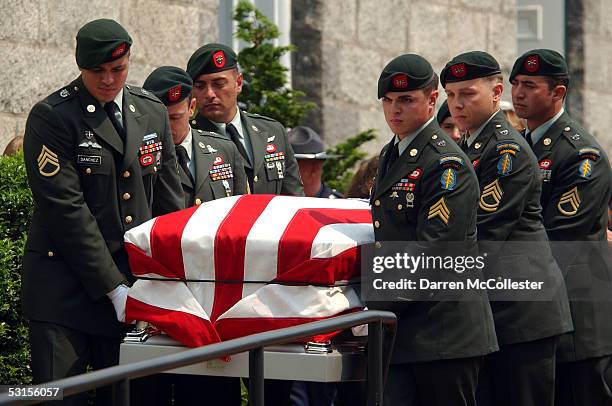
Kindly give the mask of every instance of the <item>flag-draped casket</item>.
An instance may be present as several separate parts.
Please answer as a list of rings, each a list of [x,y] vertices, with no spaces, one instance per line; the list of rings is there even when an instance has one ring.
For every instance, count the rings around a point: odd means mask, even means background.
[[[126,305],[126,321],[146,320],[187,346],[197,346],[256,333],[318,320],[361,309],[362,305],[353,285],[347,281],[359,274],[360,263],[359,246],[374,241],[369,204],[358,200],[328,199],[265,195],[245,195],[220,199],[153,219],[126,232],[125,242],[132,271],[138,279],[130,289]]]

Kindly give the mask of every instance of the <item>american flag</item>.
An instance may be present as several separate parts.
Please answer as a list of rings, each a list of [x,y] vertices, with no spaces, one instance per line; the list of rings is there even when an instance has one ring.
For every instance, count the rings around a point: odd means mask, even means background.
[[[268,195],[244,195],[220,199],[153,219],[126,232],[125,242],[133,274],[140,278],[130,289],[126,305],[126,322],[137,320],[146,321],[188,346],[197,346],[322,319],[361,309],[362,304],[353,286],[347,281],[359,274],[360,262],[359,246],[375,241],[368,203],[357,200],[312,198]],[[330,336],[312,337],[320,341]]]

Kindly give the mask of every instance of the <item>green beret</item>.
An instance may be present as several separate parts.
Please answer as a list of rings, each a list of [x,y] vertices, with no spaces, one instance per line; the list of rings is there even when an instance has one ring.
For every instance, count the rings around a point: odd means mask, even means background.
[[[448,100],[445,100],[439,109],[436,118],[437,118],[437,122],[441,125],[446,118],[451,116],[447,101]]]
[[[527,52],[517,59],[512,69],[509,81],[513,81],[515,77],[519,74],[535,76],[567,77],[569,74],[566,62],[562,55],[553,50],[547,49],[536,49]]]
[[[191,93],[193,86],[193,82],[190,76],[183,70],[177,67],[169,66],[163,66],[154,70],[146,79],[142,87],[149,91],[159,98],[166,106],[175,104],[183,100]]]
[[[192,78],[194,81],[199,75],[219,72],[231,69],[237,67],[237,57],[234,51],[228,46],[218,43],[211,43],[203,46],[193,53],[188,62],[186,71]]]
[[[479,51],[472,51],[458,55],[446,64],[440,75],[440,80],[443,87],[448,83],[465,81],[500,74],[501,72],[500,66],[493,56],[485,52]]]
[[[97,19],[89,22],[79,29],[76,38],[76,61],[78,66],[83,69],[91,69],[100,65],[120,58],[127,54],[133,42],[126,30],[118,22],[108,19]]]
[[[432,66],[427,60],[420,56],[415,54],[404,54],[395,58],[385,66],[378,80],[378,99],[382,98],[387,92],[401,92],[421,89],[429,85],[434,79],[434,72]]]

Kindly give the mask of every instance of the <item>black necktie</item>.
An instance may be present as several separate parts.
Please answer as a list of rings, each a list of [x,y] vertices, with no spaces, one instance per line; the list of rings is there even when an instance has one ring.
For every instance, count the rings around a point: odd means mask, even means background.
[[[467,140],[469,135],[467,133],[463,135],[462,136],[459,142],[459,145],[462,150],[465,151],[467,150],[468,146]]]
[[[108,102],[104,105],[104,109],[116,130],[122,139],[125,139],[125,134],[123,125],[122,116],[118,106],[114,101],[110,101],[112,102]]]
[[[239,133],[233,124],[230,123],[226,125],[226,132],[230,137],[232,141],[236,146],[239,152],[244,159],[245,167],[244,167],[251,193],[254,193],[254,180],[252,164],[244,146],[240,139]]]
[[[386,169],[386,173],[388,173],[390,169],[393,165],[399,158],[399,143],[395,143],[389,155],[389,157],[387,161]]]
[[[187,151],[185,147],[181,145],[176,145],[175,147],[178,160],[179,164],[186,174],[190,180],[192,184],[194,184],[194,180],[189,169],[188,163],[189,159]]]
[[[531,147],[533,147],[532,134],[533,133],[530,132],[526,133],[525,138],[528,143]]]
[[[240,136],[237,130],[233,124],[230,123],[226,125],[226,132],[230,137],[232,141],[236,146],[238,150],[247,164],[250,164],[250,159],[248,154],[243,144],[240,140]]]

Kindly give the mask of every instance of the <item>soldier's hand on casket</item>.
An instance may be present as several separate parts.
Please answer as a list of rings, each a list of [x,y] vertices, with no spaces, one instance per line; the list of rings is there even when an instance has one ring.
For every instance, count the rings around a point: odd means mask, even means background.
[[[116,311],[117,319],[121,322],[125,322],[125,310],[127,297],[129,289],[126,285],[121,284],[107,294],[107,295],[111,301]]]

